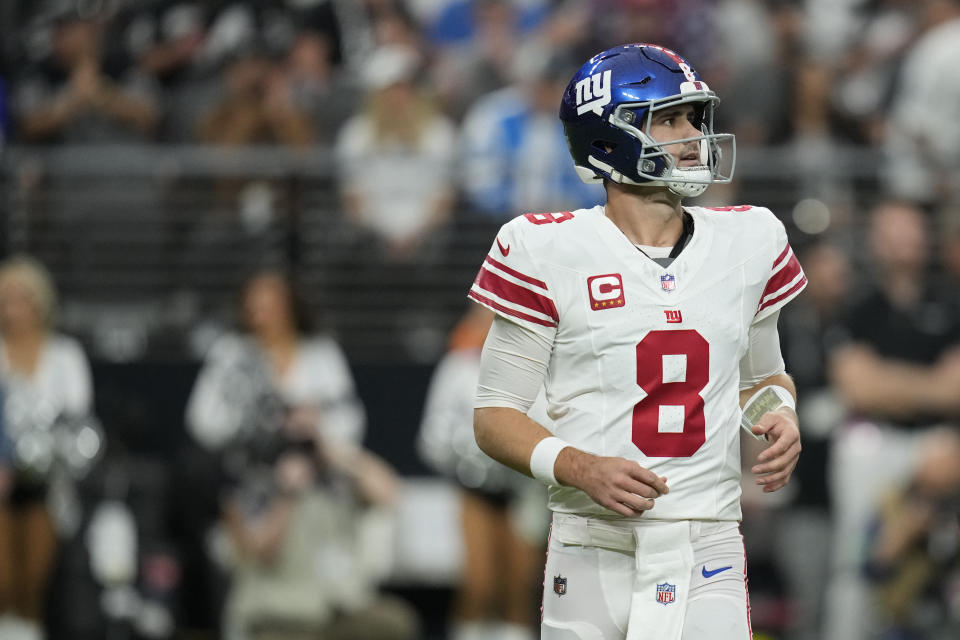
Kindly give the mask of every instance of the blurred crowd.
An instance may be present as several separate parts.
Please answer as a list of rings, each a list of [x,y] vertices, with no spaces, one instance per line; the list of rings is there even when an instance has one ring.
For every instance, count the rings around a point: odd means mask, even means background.
[[[7,151],[110,145],[143,148],[282,149],[294,155],[328,151],[338,221],[338,267],[372,275],[347,296],[401,301],[381,311],[406,337],[406,357],[435,367],[421,398],[416,448],[424,467],[456,489],[464,561],[449,607],[427,612],[389,589],[392,542],[405,481],[388,453],[369,450],[370,433],[393,425],[369,422],[348,349],[310,318],[296,261],[271,259],[275,244],[229,244],[252,268],[232,282],[238,320],[196,350],[198,372],[184,395],[184,445],[173,460],[138,457],[110,445],[110,426],[98,423],[88,347],[59,328],[56,280],[97,255],[93,222],[123,220],[125,233],[153,233],[159,196],[103,171],[84,175],[82,197],[51,197],[57,174],[6,162],[3,185],[46,200],[57,212],[32,233],[57,237],[55,274],[12,235],[0,239],[0,605],[0,638],[429,639],[432,618],[455,640],[531,638],[535,626],[545,518],[540,487],[485,461],[469,434],[477,356],[491,318],[471,311],[447,325],[431,351],[415,335],[439,273],[447,268],[465,219],[485,230],[484,250],[498,224],[525,211],[569,210],[598,203],[603,193],[578,181],[556,116],[560,93],[577,66],[595,52],[620,43],[648,41],[681,51],[722,99],[716,130],[735,132],[744,164],[733,184],[708,190],[701,203],[768,205],[785,220],[810,285],[781,321],[782,353],[797,383],[804,451],[789,491],[772,498],[743,487],[755,637],[791,640],[943,640],[960,637],[960,72],[960,0],[8,0],[0,5],[0,144]],[[291,195],[267,175],[211,181],[209,218],[190,222],[197,244],[173,245],[170,261],[207,251],[212,235],[259,228],[274,202]],[[12,213],[0,210],[0,230],[14,229]],[[756,169],[779,164],[785,177]],[[470,280],[455,284],[462,301]]]
[[[952,68],[957,8],[952,0],[677,0],[258,0],[199,2],[168,0],[13,0],[3,5],[2,125],[5,139],[24,144],[149,142],[223,145],[333,146],[338,152],[347,215],[376,235],[392,254],[408,254],[450,216],[452,197],[462,191],[470,206],[503,219],[517,210],[569,208],[592,201],[597,194],[571,179],[555,124],[556,97],[577,64],[611,42],[654,41],[684,52],[723,99],[718,129],[735,132],[742,148],[785,144],[811,174],[811,197],[824,197],[843,187],[832,149],[846,144],[870,147],[885,155],[883,184],[888,192],[932,207],[957,197],[956,164],[960,133],[953,116],[959,90]],[[410,190],[408,176],[434,180]]]

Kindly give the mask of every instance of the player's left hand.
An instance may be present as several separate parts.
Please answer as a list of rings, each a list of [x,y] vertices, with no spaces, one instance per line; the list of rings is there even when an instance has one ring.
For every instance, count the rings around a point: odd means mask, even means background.
[[[757,458],[757,464],[750,469],[757,477],[756,482],[763,487],[763,492],[767,493],[777,491],[787,484],[798,461],[801,450],[800,435],[797,415],[793,409],[783,406],[762,416],[752,428],[752,432],[757,435],[765,435],[770,444]]]

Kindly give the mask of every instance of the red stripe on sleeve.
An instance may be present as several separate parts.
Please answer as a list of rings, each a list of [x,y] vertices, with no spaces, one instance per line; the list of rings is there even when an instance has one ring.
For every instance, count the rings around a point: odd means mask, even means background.
[[[471,290],[468,294],[469,297],[491,308],[502,312],[505,314],[532,322],[543,326],[552,327],[556,326],[555,323],[514,310],[498,303],[487,297],[477,293]]]
[[[499,262],[488,255],[485,259],[485,262],[489,263],[508,274],[518,279],[546,290],[548,289],[546,283],[542,281],[526,275]]]
[[[806,285],[807,281],[806,277],[804,275],[796,284],[786,291],[774,298],[762,303],[758,309],[758,313],[762,310],[796,294]]]
[[[790,246],[788,242],[785,246],[783,250],[774,261],[771,267],[772,268],[776,267],[777,264],[779,264],[790,250]]]
[[[486,268],[481,268],[475,280],[475,284],[481,289],[509,302],[551,317],[555,323],[559,321],[558,312],[552,300],[546,296],[526,288],[508,280]]]
[[[792,255],[787,263],[776,273],[769,279],[763,292],[761,299],[777,291],[791,282],[802,272],[801,266],[795,255]]]

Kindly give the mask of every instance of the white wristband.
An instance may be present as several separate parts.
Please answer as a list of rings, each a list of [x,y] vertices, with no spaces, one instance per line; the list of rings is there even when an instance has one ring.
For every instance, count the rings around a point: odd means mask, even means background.
[[[566,442],[556,437],[550,436],[539,441],[532,451],[530,459],[530,469],[534,478],[547,485],[558,485],[554,470],[555,463],[560,451],[570,445]]]

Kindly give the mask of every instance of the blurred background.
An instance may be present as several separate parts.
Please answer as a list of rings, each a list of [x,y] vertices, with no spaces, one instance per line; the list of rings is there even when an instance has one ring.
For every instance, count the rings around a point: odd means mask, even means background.
[[[477,356],[491,318],[467,306],[466,293],[499,225],[520,213],[570,210],[600,202],[602,191],[578,182],[557,119],[560,92],[579,64],[598,51],[627,42],[654,42],[680,51],[722,98],[716,129],[737,134],[736,181],[711,189],[694,204],[768,206],[784,221],[810,282],[780,320],[784,357],[798,385],[804,452],[789,489],[767,497],[744,482],[744,519],[755,637],[791,640],[943,639],[960,637],[960,82],[960,0],[4,0],[0,5],[0,484],[0,639],[532,639],[537,628],[547,518],[542,488],[484,459],[473,442],[470,425]],[[745,468],[757,453],[744,444]]]

